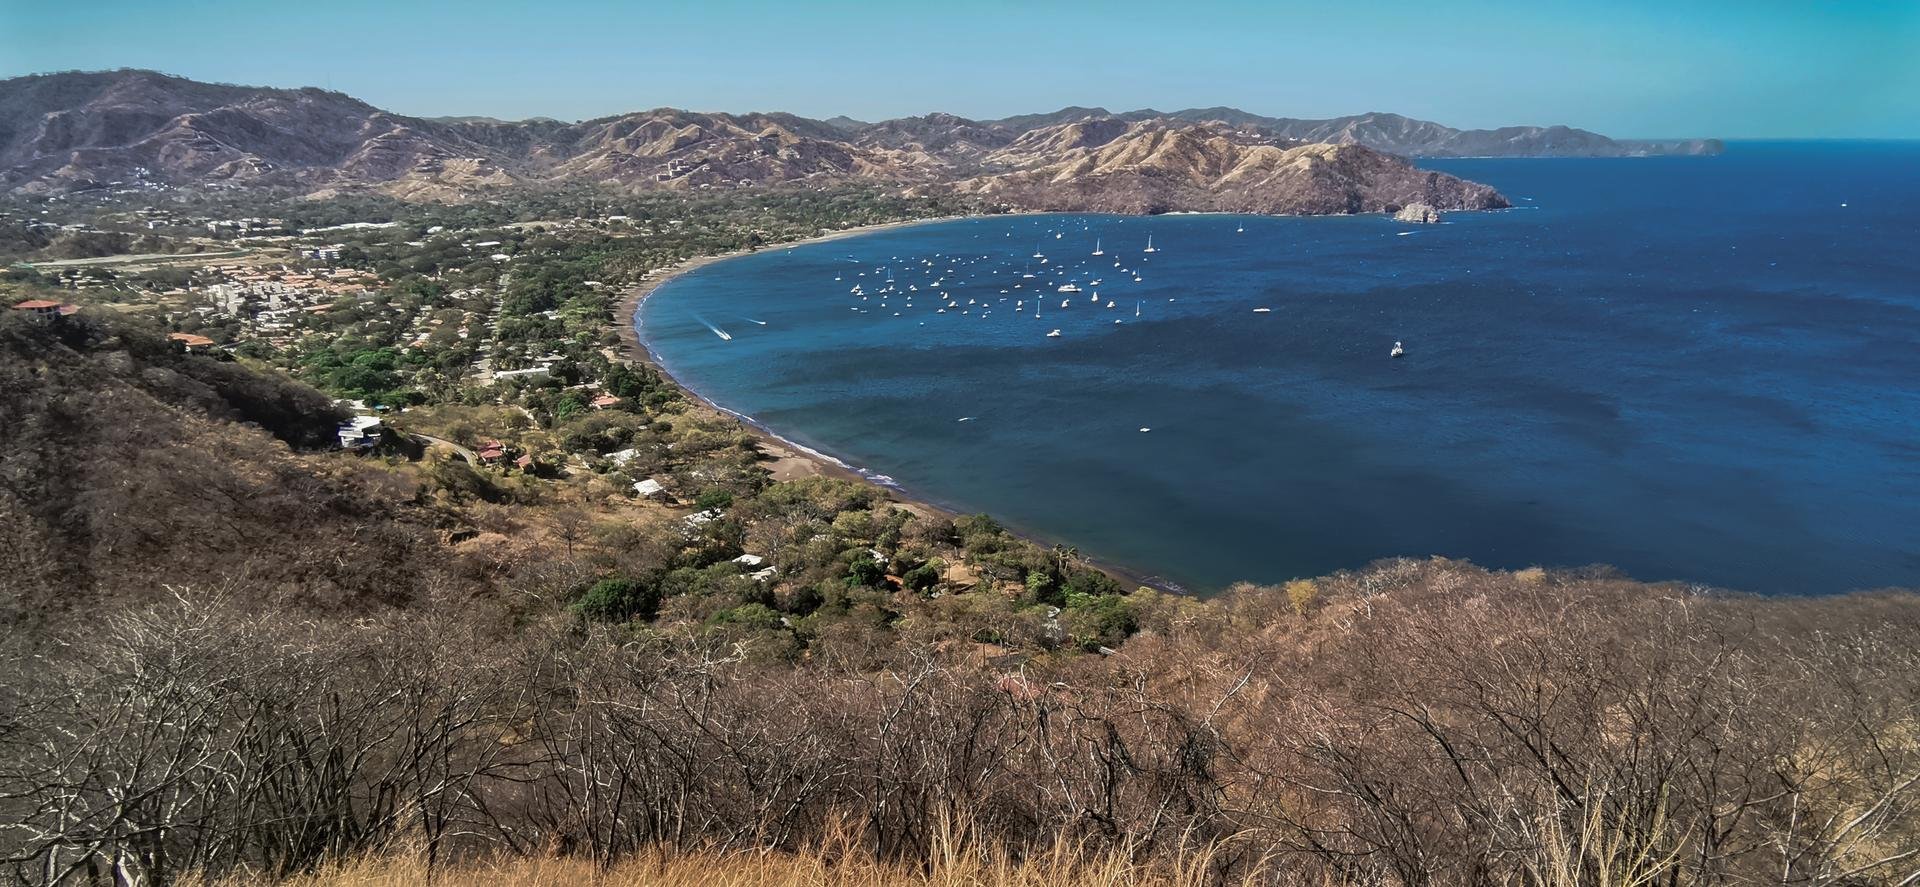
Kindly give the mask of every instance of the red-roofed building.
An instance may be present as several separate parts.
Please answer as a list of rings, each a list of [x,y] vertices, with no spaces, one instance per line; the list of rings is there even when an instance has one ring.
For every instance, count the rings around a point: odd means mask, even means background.
[[[180,343],[190,352],[215,347],[217,343],[213,340],[207,337],[189,333],[181,333],[177,332],[169,334],[169,340]]]
[[[609,394],[603,394],[594,398],[589,404],[596,410],[603,410],[619,404],[622,398]]]
[[[496,440],[483,441],[476,453],[477,459],[483,464],[493,464],[505,460],[507,453],[505,445],[501,442]]]
[[[12,306],[13,310],[18,311],[42,320],[51,319],[60,315],[61,303],[48,300],[36,300],[21,301]]]

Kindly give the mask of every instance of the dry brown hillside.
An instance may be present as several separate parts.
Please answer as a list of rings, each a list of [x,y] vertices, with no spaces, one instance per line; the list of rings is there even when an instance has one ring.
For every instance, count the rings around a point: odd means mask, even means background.
[[[440,568],[430,513],[413,507],[416,491],[398,476],[339,463],[312,463],[300,455],[307,448],[332,446],[338,417],[329,399],[304,385],[214,358],[184,353],[160,333],[112,315],[77,315],[49,325],[9,314],[0,318],[0,411],[8,431],[0,443],[0,523],[9,528],[0,545],[0,619],[13,624],[108,610],[165,596],[167,586],[233,591],[254,603],[295,603],[324,610],[404,602],[425,592]]]

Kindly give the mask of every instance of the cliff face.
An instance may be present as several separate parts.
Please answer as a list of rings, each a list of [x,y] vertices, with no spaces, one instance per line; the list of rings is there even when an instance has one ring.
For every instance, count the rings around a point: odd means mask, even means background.
[[[579,181],[612,187],[672,189],[865,180],[918,188],[950,188],[1026,208],[1079,208],[1123,211],[1204,210],[1305,213],[1373,211],[1421,200],[1443,210],[1505,205],[1496,192],[1451,177],[1423,172],[1388,154],[1416,156],[1618,156],[1649,153],[1712,153],[1715,142],[1625,143],[1566,126],[1460,130],[1387,113],[1312,121],[1265,117],[1229,108],[1114,113],[1089,107],[987,121],[937,114],[868,123],[841,117],[823,121],[778,113],[733,115],[657,109],[580,122],[400,117],[339,93],[208,84],[142,71],[39,75],[0,81],[0,190],[43,194],[140,181],[171,185],[272,185],[312,191],[376,190],[413,199],[458,200],[500,186]]]

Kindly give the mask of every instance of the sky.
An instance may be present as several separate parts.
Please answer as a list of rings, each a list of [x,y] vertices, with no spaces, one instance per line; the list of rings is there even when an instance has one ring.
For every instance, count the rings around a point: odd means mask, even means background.
[[[1118,110],[1229,106],[1271,116],[1324,117],[1385,110],[1464,128],[1564,123],[1619,137],[1827,138],[1920,138],[1920,1],[1624,0],[1501,2],[1302,2],[959,0],[888,3],[721,0],[667,3],[572,0],[294,3],[275,0],[0,0],[0,75],[143,67],[202,80],[285,87],[321,85],[406,115],[583,119],[663,106],[709,111],[771,111],[872,120],[941,111],[984,119],[1082,105]]]

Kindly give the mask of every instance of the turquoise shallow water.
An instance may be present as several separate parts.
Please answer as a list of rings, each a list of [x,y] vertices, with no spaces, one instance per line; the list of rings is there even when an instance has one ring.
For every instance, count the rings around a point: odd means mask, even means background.
[[[1920,144],[1736,144],[1721,158],[1429,161],[1429,165],[1498,186],[1521,207],[1422,227],[1369,218],[1018,216],[939,223],[758,254],[712,265],[666,285],[644,301],[635,324],[663,364],[692,389],[788,437],[950,507],[988,512],[1019,529],[1196,591],[1355,567],[1382,556],[1444,554],[1498,567],[1611,563],[1642,579],[1677,578],[1750,590],[1819,592],[1920,582],[1920,231]]]

